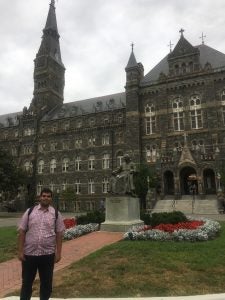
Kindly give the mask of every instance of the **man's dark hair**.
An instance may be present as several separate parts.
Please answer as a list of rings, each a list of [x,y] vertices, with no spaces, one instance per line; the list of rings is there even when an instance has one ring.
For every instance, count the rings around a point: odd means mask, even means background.
[[[53,195],[53,193],[51,189],[47,188],[43,188],[41,191],[40,196],[44,193],[46,193],[51,194],[51,198]]]

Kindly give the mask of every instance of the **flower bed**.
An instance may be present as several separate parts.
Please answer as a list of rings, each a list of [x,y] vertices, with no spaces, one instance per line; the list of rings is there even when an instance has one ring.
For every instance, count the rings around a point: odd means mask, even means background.
[[[175,224],[161,224],[154,227],[144,225],[140,226],[132,227],[129,231],[124,234],[124,240],[147,240],[166,241],[170,240],[179,241],[192,241],[190,242],[199,241],[204,241],[215,238],[221,228],[220,224],[216,221],[211,220],[202,218],[203,219],[195,220],[189,218],[189,221]]]
[[[91,232],[96,231],[99,229],[99,224],[89,223],[90,224],[82,225],[78,225],[71,228],[65,230],[64,234],[64,238],[65,240],[69,240],[74,239],[83,235]]]

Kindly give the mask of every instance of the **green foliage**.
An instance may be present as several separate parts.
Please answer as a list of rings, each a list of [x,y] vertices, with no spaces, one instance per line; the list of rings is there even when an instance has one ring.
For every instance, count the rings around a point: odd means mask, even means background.
[[[13,157],[7,152],[1,149],[0,150],[0,191],[8,192],[12,193],[16,193],[18,187],[26,183],[27,178],[26,174],[22,169],[18,168],[13,160]]]
[[[90,212],[85,215],[84,215],[77,217],[77,224],[83,225],[86,224],[93,223],[97,223],[99,224],[105,221],[105,213],[98,211],[92,211],[94,212]]]
[[[73,188],[69,187],[66,190],[61,192],[60,197],[62,199],[67,202],[70,202],[75,201],[76,197],[75,190]]]
[[[145,213],[142,212],[140,218],[144,221],[145,225],[158,226],[156,225],[163,224],[178,224],[176,223],[187,221],[187,219],[185,215],[182,212],[178,211],[173,211],[175,212],[171,212],[153,213],[152,215]]]
[[[148,191],[148,178],[149,180],[149,185],[151,188],[155,187],[156,178],[155,175],[155,169],[146,165],[140,165],[138,172],[134,179],[135,189],[136,193],[141,200],[142,203],[145,199]]]

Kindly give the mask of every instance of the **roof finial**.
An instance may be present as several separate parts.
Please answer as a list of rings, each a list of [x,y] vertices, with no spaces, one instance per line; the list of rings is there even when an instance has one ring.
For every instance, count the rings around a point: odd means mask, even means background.
[[[170,47],[170,54],[172,52],[172,48],[173,44],[172,43],[170,39],[170,41],[168,47]]]
[[[182,38],[183,36],[183,34],[185,30],[182,28],[181,28],[179,32],[181,35]]]
[[[207,36],[203,34],[203,33],[202,31],[201,37],[198,37],[202,40],[202,44],[204,44],[204,38]]]
[[[131,44],[132,52],[133,52],[134,45],[133,41]]]

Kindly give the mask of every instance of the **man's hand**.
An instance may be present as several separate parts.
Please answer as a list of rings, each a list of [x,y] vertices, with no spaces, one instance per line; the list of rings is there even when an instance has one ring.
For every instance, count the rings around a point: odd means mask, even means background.
[[[55,255],[55,263],[58,263],[61,259],[61,255],[57,253]]]
[[[18,253],[18,259],[21,261],[25,261],[25,258],[24,253]]]

